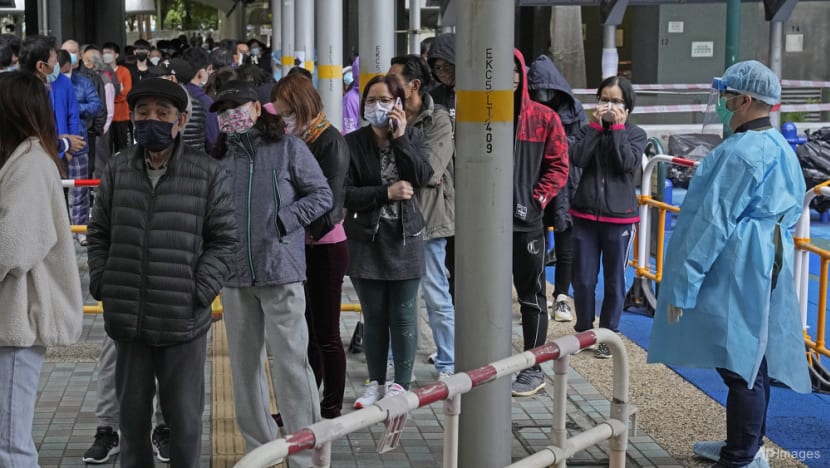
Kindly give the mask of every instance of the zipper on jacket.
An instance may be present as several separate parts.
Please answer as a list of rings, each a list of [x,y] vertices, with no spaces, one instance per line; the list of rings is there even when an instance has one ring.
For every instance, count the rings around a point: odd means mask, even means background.
[[[272,172],[273,193],[275,205],[274,221],[278,242],[283,243],[287,243],[282,237],[280,233],[279,224],[278,218],[281,205],[281,195],[279,189],[278,182],[277,171],[275,168]]]
[[[251,241],[252,238],[251,233],[251,210],[252,212],[251,203],[252,187],[254,168],[254,158],[248,153],[249,161],[248,190],[247,195],[247,252],[250,272],[252,279],[252,283],[255,283],[256,277],[253,259]]]
[[[145,280],[147,276],[148,261],[147,257],[148,253],[148,246],[150,234],[149,225],[145,226],[144,235],[144,241],[142,251],[142,273],[140,276],[139,297],[139,301],[136,322],[136,335],[141,335],[144,315],[144,299],[146,295],[146,284]],[[145,170],[144,176],[146,181],[150,186],[151,190],[150,195],[150,203],[147,211],[148,215],[145,219],[148,225],[150,224],[152,215],[154,209],[156,198],[156,188],[161,182],[161,177],[154,188],[153,184]],[[162,178],[167,174],[165,173]]]

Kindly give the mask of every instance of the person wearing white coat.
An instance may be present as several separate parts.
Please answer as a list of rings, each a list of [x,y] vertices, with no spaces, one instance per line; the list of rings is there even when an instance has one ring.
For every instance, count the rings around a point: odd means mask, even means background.
[[[0,305],[0,386],[0,467],[38,466],[38,458],[32,434],[32,427],[40,370],[47,347],[68,345],[78,341],[82,327],[82,297],[77,263],[58,166],[55,124],[47,92],[40,80],[30,74],[11,72],[0,75],[0,150]]]

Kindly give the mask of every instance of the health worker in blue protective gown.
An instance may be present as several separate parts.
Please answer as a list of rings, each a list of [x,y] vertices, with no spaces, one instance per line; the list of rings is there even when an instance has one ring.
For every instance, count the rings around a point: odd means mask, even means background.
[[[769,467],[762,448],[771,377],[799,392],[811,392],[804,347],[801,321],[793,280],[793,240],[788,230],[799,218],[805,185],[797,157],[778,130],[771,127],[769,108],[780,101],[781,90],[778,76],[758,61],[746,61],[730,66],[715,83],[718,98],[717,112],[726,126],[735,131],[702,160],[691,182],[668,248],[649,347],[648,361],[688,367],[715,368],[729,388],[726,407],[727,419],[726,441],[695,442],[693,452],[716,463],[712,467]]]

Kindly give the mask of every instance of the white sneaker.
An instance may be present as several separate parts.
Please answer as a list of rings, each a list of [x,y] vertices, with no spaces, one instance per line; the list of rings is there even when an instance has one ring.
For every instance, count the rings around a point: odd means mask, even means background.
[[[554,320],[560,322],[568,322],[573,320],[570,306],[567,301],[568,297],[564,294],[560,294],[556,299],[556,303],[554,307]]]
[[[384,387],[380,386],[378,382],[373,380],[366,385],[362,395],[356,399],[353,405],[355,409],[362,409],[372,405],[382,396]]]
[[[385,394],[384,398],[387,398],[397,396],[403,394],[407,392],[402,386],[396,383],[392,383],[392,384],[388,386]]]

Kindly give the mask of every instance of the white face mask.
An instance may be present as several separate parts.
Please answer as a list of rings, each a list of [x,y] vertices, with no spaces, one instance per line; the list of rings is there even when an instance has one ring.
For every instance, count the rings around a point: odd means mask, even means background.
[[[366,104],[364,110],[364,119],[369,122],[373,127],[382,127],[388,124],[388,112],[392,110],[393,104],[385,105],[379,102],[371,104]]]
[[[154,56],[155,57],[150,57],[149,60],[152,64],[154,66],[158,66],[158,65],[160,61],[160,57]]]
[[[115,58],[114,54],[110,53],[104,53],[102,56],[103,62],[106,64],[110,64],[114,62]]]

